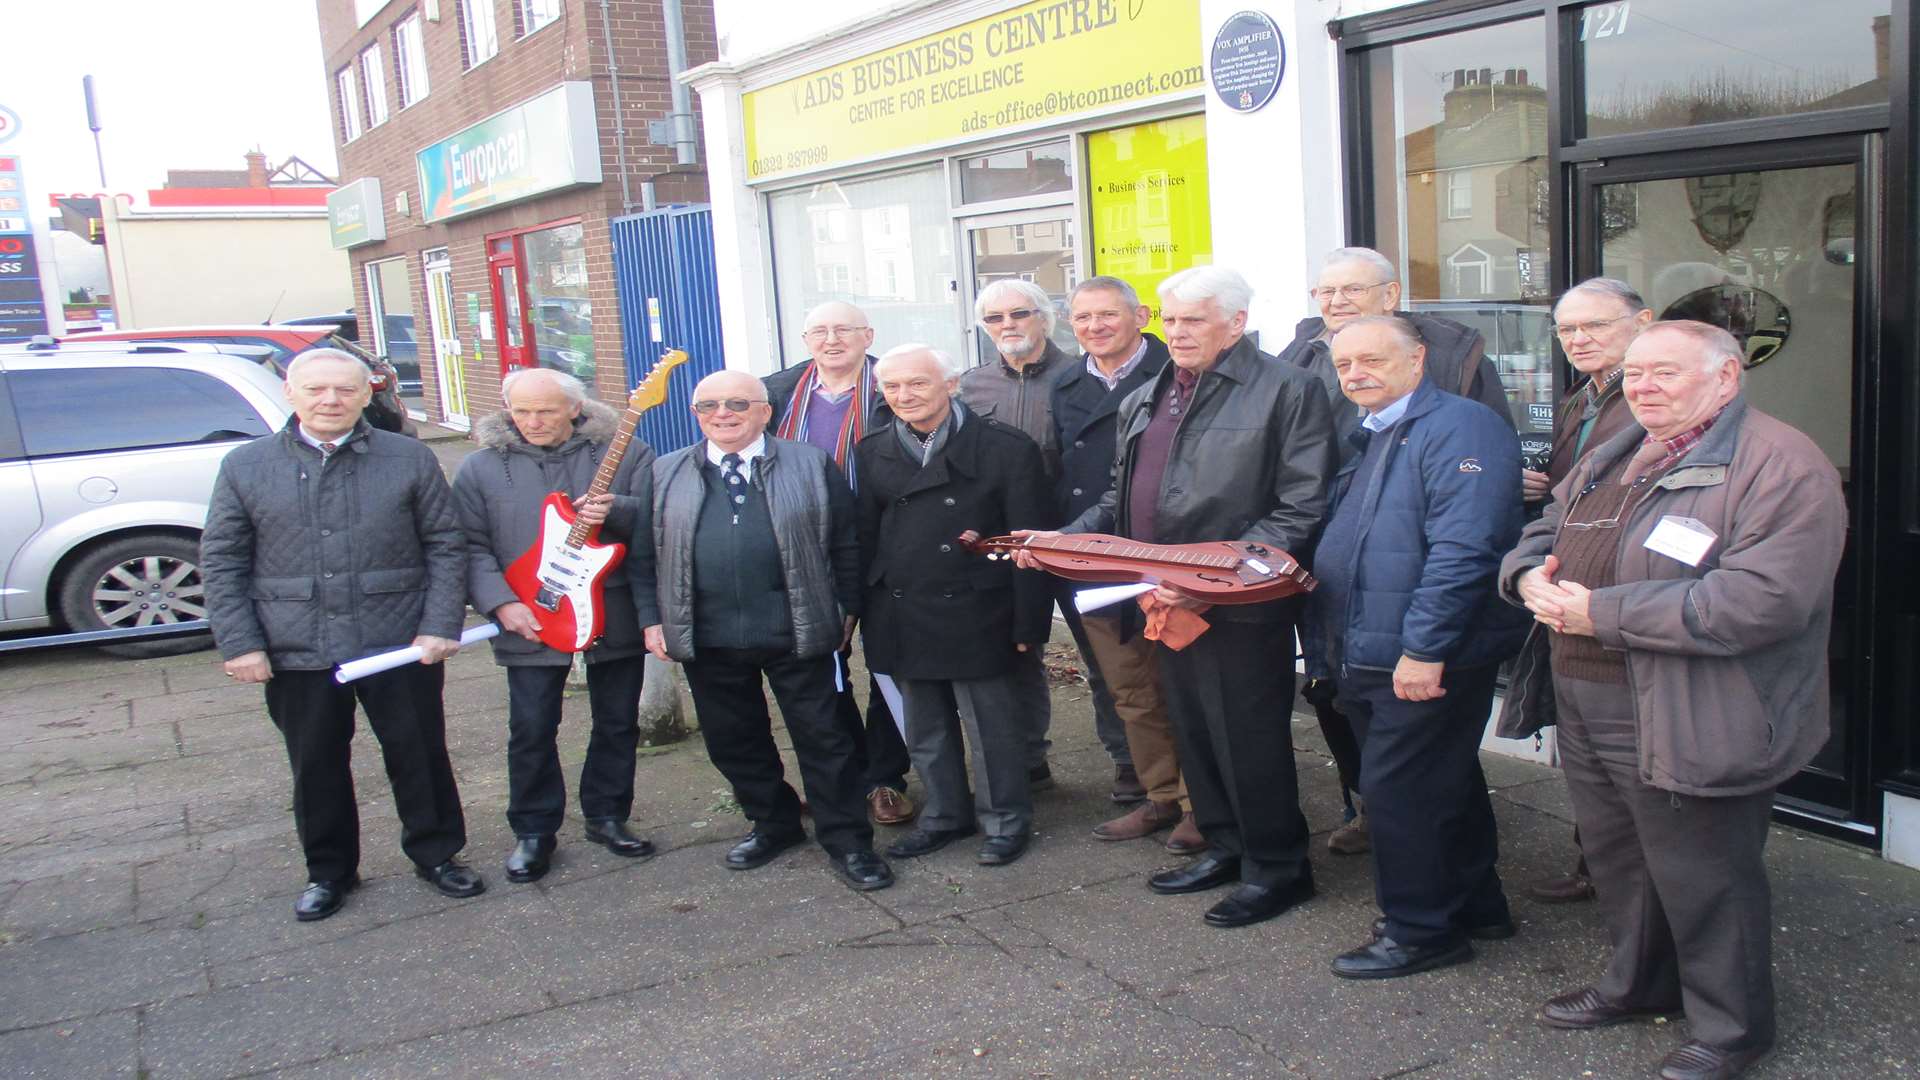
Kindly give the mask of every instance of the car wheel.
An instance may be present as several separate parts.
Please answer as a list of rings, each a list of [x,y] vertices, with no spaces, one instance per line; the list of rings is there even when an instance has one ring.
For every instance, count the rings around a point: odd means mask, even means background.
[[[157,533],[117,539],[90,552],[71,568],[62,585],[60,608],[70,629],[77,632],[112,628],[157,626],[206,618],[205,595],[196,542],[181,537]],[[103,651],[116,656],[140,658],[177,655],[211,647],[211,633],[200,633],[99,646]]]

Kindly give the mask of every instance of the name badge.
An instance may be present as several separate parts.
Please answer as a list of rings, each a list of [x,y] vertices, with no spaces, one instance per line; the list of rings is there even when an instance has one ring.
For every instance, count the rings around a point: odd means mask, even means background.
[[[1698,567],[1718,538],[1712,529],[1693,518],[1666,514],[1659,522],[1643,544],[1647,549],[1674,559],[1691,567]]]

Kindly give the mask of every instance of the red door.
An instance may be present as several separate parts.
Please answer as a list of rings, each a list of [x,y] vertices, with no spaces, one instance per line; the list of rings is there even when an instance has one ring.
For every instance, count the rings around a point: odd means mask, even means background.
[[[488,239],[489,271],[502,374],[536,365],[527,311],[517,237],[509,235]]]

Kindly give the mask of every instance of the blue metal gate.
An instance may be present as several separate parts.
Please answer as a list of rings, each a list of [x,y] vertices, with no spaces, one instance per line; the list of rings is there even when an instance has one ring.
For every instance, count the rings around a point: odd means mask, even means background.
[[[635,386],[667,348],[680,348],[689,353],[690,361],[673,373],[667,400],[643,416],[637,432],[660,455],[697,442],[701,437],[689,407],[693,387],[707,375],[724,368],[710,208],[703,205],[665,208],[614,219],[610,224],[628,386]]]

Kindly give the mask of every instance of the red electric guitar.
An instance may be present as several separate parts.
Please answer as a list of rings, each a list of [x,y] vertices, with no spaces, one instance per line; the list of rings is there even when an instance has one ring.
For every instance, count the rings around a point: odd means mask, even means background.
[[[605,622],[603,581],[624,557],[625,545],[598,543],[598,528],[578,520],[571,497],[556,491],[543,500],[539,541],[504,571],[505,580],[517,597],[537,613],[540,641],[559,652],[583,652],[603,634]],[[639,416],[666,400],[671,370],[690,359],[683,350],[668,351],[634,391],[586,495],[606,495],[634,434]],[[651,543],[651,537],[635,537],[636,542]]]

